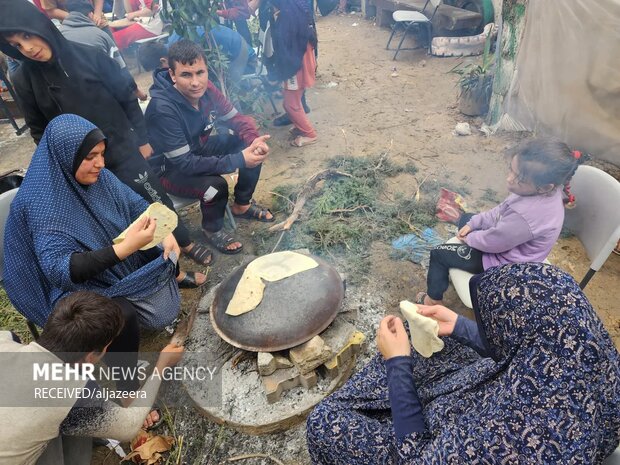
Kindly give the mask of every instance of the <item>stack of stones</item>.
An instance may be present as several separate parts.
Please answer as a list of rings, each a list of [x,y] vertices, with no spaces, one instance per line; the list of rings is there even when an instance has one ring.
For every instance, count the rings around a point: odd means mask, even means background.
[[[354,326],[338,316],[325,331],[306,342],[287,351],[273,353],[263,352],[258,352],[258,371],[264,387],[268,403],[274,403],[279,400],[283,392],[300,385],[307,389],[314,387],[317,383],[319,376],[332,379],[348,366],[354,356],[358,353],[365,338]]]

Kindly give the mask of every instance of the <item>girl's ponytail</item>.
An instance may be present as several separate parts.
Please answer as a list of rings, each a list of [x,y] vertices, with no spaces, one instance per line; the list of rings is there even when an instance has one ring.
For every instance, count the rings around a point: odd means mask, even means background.
[[[565,195],[564,200],[564,206],[569,209],[574,208],[576,204],[575,196],[571,193],[570,188],[570,182],[576,171],[579,165],[590,159],[589,155],[581,152],[581,151],[576,150],[572,151],[572,155],[575,161],[574,168],[567,178],[564,184],[563,191]]]

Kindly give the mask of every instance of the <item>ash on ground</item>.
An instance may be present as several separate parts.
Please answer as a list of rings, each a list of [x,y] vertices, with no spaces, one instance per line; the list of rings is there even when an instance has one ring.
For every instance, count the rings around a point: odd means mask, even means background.
[[[231,428],[219,425],[201,415],[179,383],[172,385],[166,385],[163,391],[163,404],[168,400],[172,404],[185,406],[170,409],[170,419],[167,423],[167,433],[178,438],[183,435],[183,463],[190,465],[218,464],[230,457],[249,454],[266,454],[288,464],[310,464],[306,441],[305,420],[285,432],[258,436],[241,433]],[[375,334],[379,322],[385,313],[387,299],[378,292],[372,291],[367,287],[348,287],[340,314],[366,336],[366,342],[358,355],[353,373],[357,372],[376,352]],[[263,387],[248,383],[232,386],[223,385],[223,399],[222,408],[234,406],[238,397],[264,395]],[[265,415],[269,415],[271,409],[296,408],[304,396],[308,396],[308,391],[302,388],[295,388],[283,394],[279,402],[266,407]],[[240,363],[236,368],[242,370],[253,370],[257,368],[254,361],[249,360]],[[274,464],[270,459],[257,458],[244,463],[263,464]],[[329,381],[320,378],[317,390],[325,389]]]

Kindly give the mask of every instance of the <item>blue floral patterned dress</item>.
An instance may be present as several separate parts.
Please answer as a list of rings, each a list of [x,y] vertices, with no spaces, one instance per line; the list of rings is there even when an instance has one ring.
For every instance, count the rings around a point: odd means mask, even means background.
[[[424,414],[426,429],[423,433],[414,432],[400,440],[395,437],[392,425],[385,364],[379,355],[338,391],[321,402],[307,419],[308,450],[314,464],[382,464],[386,463],[437,464],[598,464],[618,446],[620,430],[620,368],[619,355],[602,323],[575,281],[567,274],[550,265],[529,263],[507,265],[488,270],[476,282],[474,300],[478,328],[493,358],[483,358],[469,348],[447,337],[444,350],[426,359],[413,352],[413,376]]]

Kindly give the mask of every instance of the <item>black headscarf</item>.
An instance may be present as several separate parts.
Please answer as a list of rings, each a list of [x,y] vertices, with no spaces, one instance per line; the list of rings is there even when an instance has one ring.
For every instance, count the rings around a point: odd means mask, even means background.
[[[75,175],[79,167],[86,157],[90,152],[99,142],[106,141],[106,138],[102,131],[98,128],[95,128],[86,135],[79,148],[73,162],[73,174]]]
[[[316,50],[317,44],[317,36],[311,9],[308,0],[270,0],[271,4],[280,11],[273,23],[272,36],[274,51],[275,68],[279,79],[284,81],[294,76],[302,66],[303,57],[309,42]]]

